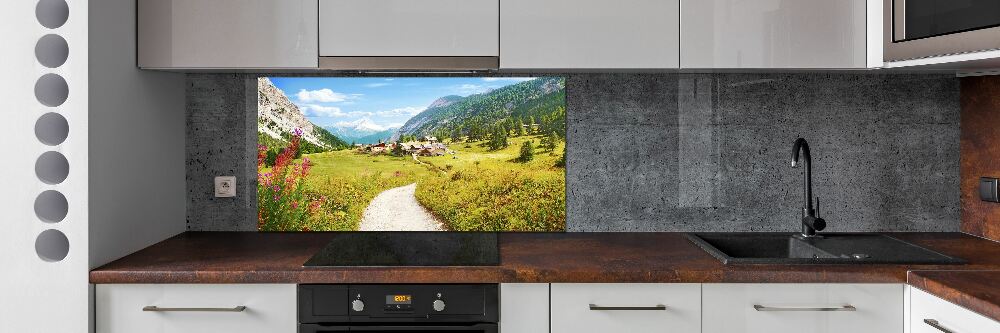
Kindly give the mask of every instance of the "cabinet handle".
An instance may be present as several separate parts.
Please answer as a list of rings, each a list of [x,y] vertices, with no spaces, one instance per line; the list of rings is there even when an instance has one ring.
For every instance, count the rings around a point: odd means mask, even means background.
[[[777,312],[788,311],[856,311],[857,309],[851,305],[847,305],[835,307],[772,307],[760,305],[759,304],[753,306],[756,311],[773,311]]]
[[[601,306],[593,304],[589,304],[589,309],[597,311],[609,311],[632,310],[666,310],[667,306],[663,305],[647,306]]]
[[[142,311],[153,312],[242,312],[246,310],[246,306],[238,306],[230,308],[164,308],[156,306],[146,306],[142,308]]]
[[[937,320],[931,319],[924,319],[923,322],[928,325],[942,332],[947,333],[956,333],[942,326]]]

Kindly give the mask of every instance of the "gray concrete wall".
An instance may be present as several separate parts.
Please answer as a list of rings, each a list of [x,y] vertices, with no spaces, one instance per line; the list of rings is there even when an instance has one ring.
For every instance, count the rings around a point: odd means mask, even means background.
[[[958,231],[959,223],[959,84],[953,76],[925,75],[833,73],[767,74],[573,74],[567,76],[568,154],[567,183],[569,231],[797,231],[802,201],[802,170],[790,168],[791,144],[799,136],[809,139],[813,151],[814,193],[821,198],[821,214],[829,223],[828,231]],[[188,75],[188,226],[190,230],[256,230],[253,184],[244,180],[254,179],[255,102],[249,82],[255,75],[198,75]],[[223,174],[241,175],[237,199],[212,199],[211,178]]]
[[[204,231],[257,231],[256,198],[256,76],[243,74],[189,74],[187,80],[186,92],[187,96],[187,221],[189,230]],[[214,180],[215,176],[236,176],[236,198],[214,198]]]

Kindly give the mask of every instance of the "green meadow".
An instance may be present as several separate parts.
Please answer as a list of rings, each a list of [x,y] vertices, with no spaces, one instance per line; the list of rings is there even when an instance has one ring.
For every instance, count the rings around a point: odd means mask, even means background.
[[[302,155],[309,158],[312,168],[306,180],[306,195],[311,199],[322,199],[322,210],[307,219],[300,230],[329,231],[357,230],[364,211],[373,198],[383,191],[417,182],[416,199],[444,223],[447,229],[453,231],[561,231],[565,229],[565,168],[556,164],[564,154],[565,143],[560,140],[551,151],[539,147],[543,137],[526,135],[508,138],[508,147],[491,151],[484,142],[447,142],[449,153],[444,156],[420,157],[364,154],[352,149]],[[534,142],[533,159],[525,162],[518,160],[523,143],[530,140]]]

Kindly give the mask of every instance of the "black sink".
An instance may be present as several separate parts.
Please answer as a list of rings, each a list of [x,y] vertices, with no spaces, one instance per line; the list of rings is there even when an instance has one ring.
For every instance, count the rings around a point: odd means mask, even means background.
[[[964,264],[964,260],[939,253],[889,236],[878,234],[851,234],[841,233],[825,234],[820,237],[804,238],[792,233],[692,233],[687,235],[691,241],[727,265],[734,264]]]

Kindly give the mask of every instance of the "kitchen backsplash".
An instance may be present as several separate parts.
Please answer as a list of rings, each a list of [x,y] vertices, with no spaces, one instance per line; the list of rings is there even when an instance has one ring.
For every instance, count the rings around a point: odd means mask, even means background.
[[[802,170],[790,168],[791,145],[797,136],[808,139],[813,152],[814,192],[821,200],[820,213],[829,223],[828,231],[957,231],[959,227],[959,79],[948,75],[828,73],[764,74],[578,74],[566,75],[567,129],[567,231],[797,231],[802,201]],[[256,74],[190,74],[187,78],[187,147],[188,229],[257,231],[255,187],[256,168]],[[221,175],[237,175],[237,198],[213,198],[213,177]]]
[[[1000,167],[996,162],[1000,155],[997,144],[1000,140],[1000,130],[995,125],[995,121],[1000,115],[1000,82],[1000,76],[981,76],[961,78],[962,91],[961,102],[962,131],[961,136],[961,195],[962,231],[968,233],[998,241],[1000,241],[1000,204],[981,200],[979,196],[979,187],[980,177],[1000,177]]]

